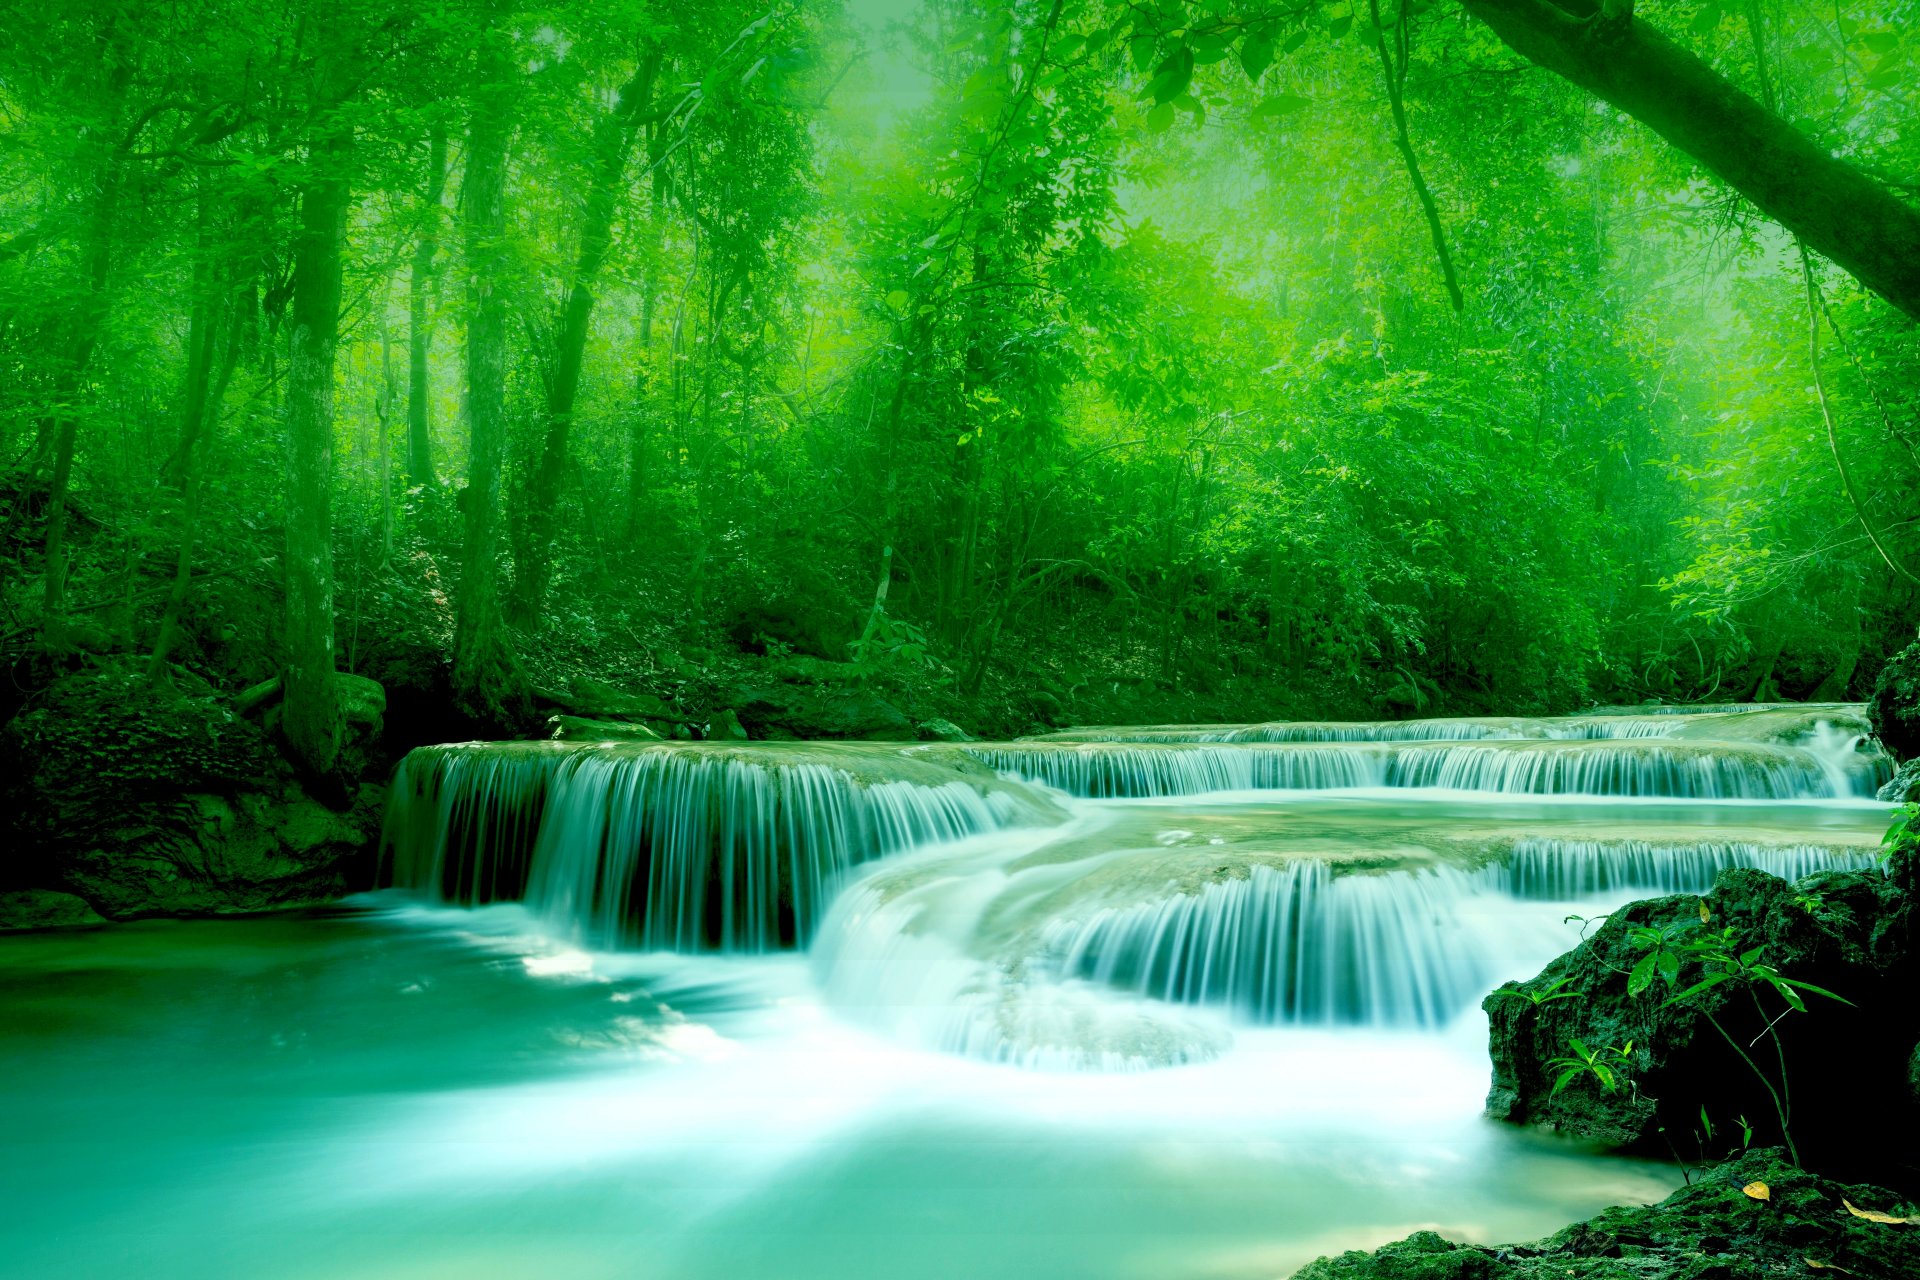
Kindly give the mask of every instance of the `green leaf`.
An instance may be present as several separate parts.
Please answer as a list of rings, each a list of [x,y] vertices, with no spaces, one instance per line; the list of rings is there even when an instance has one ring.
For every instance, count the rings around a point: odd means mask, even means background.
[[[886,302],[889,308],[897,311],[905,308],[910,300],[910,296],[905,290],[896,290],[889,293],[886,297]]]
[[[1146,127],[1153,132],[1164,132],[1172,125],[1176,114],[1176,109],[1173,103],[1169,101],[1158,104],[1149,111],[1145,118]]]
[[[1563,1071],[1557,1079],[1550,1093],[1550,1098],[1562,1091],[1571,1081],[1575,1077],[1581,1073],[1582,1067],[1574,1066]]]
[[[1308,30],[1302,29],[1293,33],[1281,46],[1282,52],[1290,54],[1296,51],[1306,43],[1309,37]]]
[[[1157,38],[1151,35],[1137,35],[1129,43],[1129,52],[1134,68],[1138,71],[1145,72],[1151,64],[1157,45]]]
[[[1627,989],[1629,996],[1638,996],[1651,986],[1654,976],[1656,962],[1662,953],[1650,952],[1636,963],[1630,974]]]
[[[1720,7],[1716,4],[1708,4],[1696,14],[1690,24],[1690,29],[1697,35],[1709,35],[1717,29],[1723,17]]]
[[[1183,45],[1160,64],[1146,87],[1146,92],[1158,104],[1166,103],[1186,92],[1192,78],[1195,63],[1193,53]]]
[[[1670,985],[1677,980],[1680,964],[1678,955],[1670,951],[1662,951],[1654,953],[1658,960],[1658,967],[1660,974]]]
[[[1256,120],[1270,120],[1294,113],[1310,105],[1310,99],[1290,94],[1275,94],[1264,99],[1251,111],[1252,118]]]
[[[1242,45],[1240,52],[1240,63],[1249,81],[1257,83],[1274,59],[1274,46],[1271,37],[1249,36]]]
[[[1813,984],[1790,978],[1781,977],[1777,981],[1792,987],[1811,992],[1839,1002],[1852,1006],[1853,1002],[1826,989]]]
[[[1328,30],[1331,37],[1337,40],[1342,38],[1352,29],[1354,22],[1353,14],[1349,13],[1331,20],[1328,25]]]
[[[1660,1007],[1665,1008],[1694,996],[1727,980],[1731,975],[1725,972],[1718,972],[1709,975],[1691,987],[1668,998]]]

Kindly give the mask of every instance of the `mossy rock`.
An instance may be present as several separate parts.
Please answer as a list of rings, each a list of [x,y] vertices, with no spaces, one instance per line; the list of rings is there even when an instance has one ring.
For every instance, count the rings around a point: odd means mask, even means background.
[[[1875,734],[1889,753],[1899,762],[1920,757],[1920,640],[1891,657],[1879,673],[1868,707],[1869,719]]]
[[[1727,870],[1706,896],[1681,895],[1632,903],[1606,918],[1588,940],[1524,983],[1510,983],[1487,998],[1493,1079],[1487,1109],[1493,1115],[1655,1155],[1699,1151],[1702,1107],[1720,1128],[1715,1141],[1724,1144],[1733,1119],[1744,1114],[1764,1141],[1781,1139],[1771,1097],[1734,1043],[1778,1075],[1767,1022],[1786,1008],[1773,992],[1728,981],[1684,1001],[1666,1003],[1706,974],[1694,961],[1683,965],[1672,988],[1659,981],[1638,995],[1629,994],[1629,974],[1646,951],[1633,945],[1629,932],[1638,925],[1689,931],[1730,929],[1734,953],[1761,948],[1760,960],[1788,976],[1836,992],[1851,1004],[1810,995],[1805,1013],[1790,1013],[1776,1023],[1791,1089],[1793,1135],[1808,1159],[1846,1156],[1866,1122],[1891,1167],[1870,1169],[1878,1177],[1910,1168],[1920,1114],[1906,1080],[1911,1049],[1920,1036],[1920,1012],[1911,1001],[1913,856],[1895,854],[1888,874],[1827,872],[1792,884],[1753,869]],[[1617,1088],[1582,1073],[1557,1090],[1555,1058],[1568,1055],[1574,1038],[1603,1051],[1622,1050]]]
[[[1369,1253],[1356,1251],[1317,1260],[1295,1274],[1294,1280],[1759,1280],[1763,1277],[1816,1276],[1827,1272],[1883,1280],[1920,1276],[1920,1225],[1877,1222],[1847,1208],[1905,1218],[1913,1206],[1878,1186],[1842,1184],[1793,1167],[1778,1148],[1749,1152],[1718,1166],[1693,1172],[1692,1182],[1656,1206],[1614,1207],[1538,1242],[1499,1248],[1453,1242],[1426,1230]]]
[[[62,678],[0,731],[0,760],[16,835],[0,864],[0,888],[72,895],[106,918],[227,913],[325,901],[355,887],[378,827],[382,787],[370,784],[344,794],[338,808],[324,806],[301,786],[262,726],[235,713],[231,700],[187,676],[157,689],[147,680],[143,663],[125,659]],[[363,731],[376,729],[382,702],[376,682],[346,679],[352,714]]]

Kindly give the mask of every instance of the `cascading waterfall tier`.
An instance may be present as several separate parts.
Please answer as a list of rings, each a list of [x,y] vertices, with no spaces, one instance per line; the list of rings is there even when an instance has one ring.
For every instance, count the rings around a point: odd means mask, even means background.
[[[1596,801],[1487,799],[1470,801],[1373,796],[1256,802],[1108,803],[1086,807],[1075,825],[1029,835],[1015,847],[999,836],[973,849],[931,850],[864,870],[833,908],[815,951],[816,968],[835,1003],[899,1036],[952,1052],[1030,1066],[1123,1069],[1191,1062],[1222,1052],[1235,1023],[1413,1030],[1444,1026],[1471,1012],[1500,981],[1528,974],[1578,938],[1568,914],[1592,916],[1646,893],[1705,892],[1724,869],[1749,866],[1788,878],[1871,866],[1881,815],[1864,807],[1640,805],[1624,820]]]
[[[806,941],[838,880],[853,865],[888,852],[1027,823],[1058,820],[1050,803],[963,760],[929,758],[910,748],[838,745],[472,743],[419,749],[404,758],[394,783],[383,844],[390,881],[461,905],[520,899],[555,925],[598,943],[677,951],[765,951]]]
[[[1387,721],[1303,721],[1224,724],[1083,727],[1020,739],[1038,743],[1182,743],[1251,742],[1294,743],[1568,740],[1696,739],[1805,745],[1823,726],[1857,739],[1871,732],[1862,704],[1768,704],[1751,706],[1609,708],[1578,715],[1547,717],[1442,717]]]
[[[1127,798],[1194,795],[1215,791],[1304,790],[1375,787],[1424,788],[1530,794],[1575,794],[1638,797],[1777,799],[1870,796],[1882,769],[1876,759],[1855,754],[1848,760],[1808,748],[1750,742],[1728,743],[1594,740],[1315,743],[1175,742],[1022,743],[969,746],[962,749],[995,769],[1084,797]]]

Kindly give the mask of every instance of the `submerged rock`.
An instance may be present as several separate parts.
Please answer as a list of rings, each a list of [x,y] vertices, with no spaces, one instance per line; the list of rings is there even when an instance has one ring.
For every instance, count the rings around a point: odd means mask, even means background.
[[[1896,760],[1906,761],[1920,756],[1920,640],[1891,657],[1879,674],[1867,709],[1874,733]]]
[[[646,725],[631,722],[603,720],[557,713],[547,719],[552,731],[549,736],[555,740],[572,741],[660,741],[660,735]]]
[[[1487,1110],[1499,1119],[1546,1126],[1589,1139],[1659,1155],[1714,1154],[1742,1115],[1765,1141],[1781,1138],[1774,1102],[1752,1066],[1757,1063],[1777,1087],[1784,1057],[1793,1135],[1810,1164],[1858,1156],[1860,1125],[1871,1124],[1886,1173],[1913,1176],[1912,1139],[1920,1120],[1906,1075],[1920,1020],[1910,996],[1915,967],[1911,946],[1912,854],[1891,857],[1890,872],[1824,872],[1790,883],[1756,870],[1726,870],[1706,897],[1681,895],[1632,903],[1605,920],[1589,939],[1526,982],[1508,984],[1487,998],[1493,1077]],[[1757,962],[1835,993],[1849,1003],[1809,994],[1806,1012],[1791,1012],[1771,989],[1730,980],[1672,1004],[1667,1000],[1707,975],[1699,960],[1683,959],[1671,985],[1658,980],[1637,995],[1629,993],[1630,974],[1650,950],[1635,942],[1635,929],[1664,930],[1679,942],[1726,929],[1725,949],[1737,956],[1758,948]],[[1618,1072],[1614,1089],[1584,1071],[1554,1090],[1575,1039],[1600,1054]],[[1769,1038],[1768,1023],[1777,1018],[1778,1052]],[[1716,1129],[1708,1135],[1702,1109]]]
[[[1295,1280],[1756,1280],[1762,1277],[1819,1275],[1824,1271],[1883,1280],[1920,1275],[1920,1225],[1872,1220],[1868,1213],[1904,1219],[1913,1207],[1879,1186],[1841,1184],[1792,1167],[1779,1149],[1753,1151],[1693,1175],[1692,1182],[1656,1206],[1616,1207],[1534,1243],[1498,1248],[1456,1243],[1424,1230],[1370,1253],[1352,1252],[1317,1260],[1295,1274]]]

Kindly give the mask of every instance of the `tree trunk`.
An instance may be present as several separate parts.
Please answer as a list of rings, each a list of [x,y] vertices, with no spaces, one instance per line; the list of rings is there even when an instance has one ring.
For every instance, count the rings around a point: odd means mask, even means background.
[[[1920,213],[1868,176],[1834,156],[1656,30],[1635,17],[1603,18],[1590,0],[1567,0],[1565,9],[1547,0],[1463,0],[1464,5],[1519,54],[1571,81],[1643,123],[1747,197],[1754,205],[1906,314],[1920,320]]]
[[[448,142],[445,126],[436,122],[430,133],[427,187],[422,202],[420,236],[413,255],[409,286],[408,476],[413,484],[431,486],[435,483],[429,413],[429,360],[431,337],[429,306],[439,242],[444,189],[446,183]]]
[[[505,194],[513,72],[504,38],[491,32],[480,84],[474,93],[462,197],[463,238],[469,276],[468,359],[469,468],[467,485],[461,496],[465,534],[457,599],[453,678],[456,701],[469,716],[489,725],[510,725],[527,714],[528,697],[504,635],[500,604],[498,554],[502,477],[507,431],[505,392],[508,350],[508,299],[501,284],[503,241],[506,227]]]
[[[286,650],[282,731],[297,763],[314,778],[331,779],[338,766],[343,724],[335,682],[334,587],[331,539],[332,444],[335,361],[342,282],[342,251],[349,197],[347,166],[352,146],[350,134],[341,129],[313,143],[295,243],[287,381]]]
[[[557,505],[567,466],[570,435],[592,310],[596,301],[593,288],[611,248],[613,219],[618,207],[627,160],[658,65],[658,54],[649,53],[619,94],[614,106],[594,127],[592,178],[584,209],[579,246],[569,294],[561,316],[547,398],[544,441],[539,464],[528,484],[525,515],[526,533],[523,553],[516,564],[513,599],[517,615],[529,622],[541,616],[552,572],[552,549]]]

